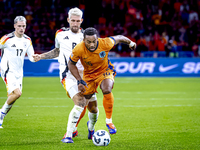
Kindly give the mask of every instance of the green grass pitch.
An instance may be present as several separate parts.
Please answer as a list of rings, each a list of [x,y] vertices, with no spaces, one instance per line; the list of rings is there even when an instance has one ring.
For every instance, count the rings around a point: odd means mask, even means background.
[[[91,150],[95,149],[128,150],[128,149],[145,150],[165,149],[172,150],[195,150],[200,149],[200,78],[115,78],[115,83],[113,91],[115,99],[113,114],[113,122],[117,129],[117,135],[111,135],[111,143],[106,147],[96,147],[87,137],[88,133],[86,123],[88,119],[87,113],[81,121],[78,127],[79,136],[74,139],[74,144],[70,144],[62,143],[61,140],[66,131],[68,115],[73,106],[72,100],[67,97],[64,90],[59,81],[59,77],[25,77],[23,81],[23,94],[14,105],[12,109],[4,119],[3,129],[0,129],[0,150],[37,150],[44,149],[53,150],[80,149]],[[99,118],[94,130],[102,129],[107,130],[105,123],[105,113],[102,104],[102,92],[98,89],[99,93],[97,94],[98,100],[98,105],[100,112]],[[6,89],[2,79],[0,81],[0,107],[4,104],[7,97]]]

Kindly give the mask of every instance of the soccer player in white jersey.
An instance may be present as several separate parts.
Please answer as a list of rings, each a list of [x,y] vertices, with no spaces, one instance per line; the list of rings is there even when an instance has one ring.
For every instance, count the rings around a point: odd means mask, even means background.
[[[80,93],[80,91],[78,91],[77,81],[71,73],[68,68],[68,64],[69,58],[74,47],[83,40],[83,31],[80,27],[83,20],[82,17],[82,11],[77,8],[73,8],[69,10],[67,20],[69,24],[69,28],[64,27],[57,31],[55,37],[55,48],[52,50],[48,52],[38,55],[40,54],[36,54],[33,56],[36,62],[42,59],[50,59],[58,57],[60,73],[60,80],[68,96],[73,100],[75,105],[74,106],[69,115],[68,120],[67,131],[62,140],[62,142],[67,143],[73,143],[72,137],[74,137],[78,135],[77,128],[78,123],[83,116],[84,116],[86,110],[86,106],[85,108],[81,107],[81,104],[76,100],[78,96]],[[97,120],[99,112],[97,108],[94,112],[90,107],[91,106],[92,106],[97,103],[97,99],[95,94],[94,94],[89,101],[88,106],[88,111],[89,109],[88,115],[89,119],[88,130],[94,132],[94,126]],[[83,75],[83,69],[84,69],[80,61],[76,64],[80,74]],[[89,132],[88,137],[88,139],[91,139],[91,132]],[[80,108],[82,113],[81,115],[80,111]],[[80,117],[80,119],[76,119]],[[84,98],[83,101],[85,100]]]
[[[1,76],[6,85],[8,98],[3,106],[0,110],[0,128],[2,128],[3,119],[7,114],[17,99],[21,96],[22,92],[23,69],[24,59],[25,55],[27,54],[31,62],[34,62],[34,57],[33,59],[34,51],[31,40],[31,38],[24,34],[26,27],[26,21],[25,17],[21,16],[17,16],[14,20],[14,25],[15,31],[11,33],[4,35],[0,40],[0,47],[2,56],[1,57]]]

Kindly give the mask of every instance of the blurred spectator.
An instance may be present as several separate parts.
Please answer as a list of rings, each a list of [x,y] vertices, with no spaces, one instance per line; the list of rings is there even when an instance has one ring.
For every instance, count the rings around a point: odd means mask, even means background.
[[[147,43],[145,39],[144,35],[140,35],[140,39],[136,42],[137,44],[136,51],[137,57],[139,57],[141,52],[148,51]]]
[[[159,25],[160,23],[161,17],[161,13],[157,13],[159,12],[155,13],[152,15],[152,19],[155,25]]]
[[[25,8],[24,15],[27,21],[27,24],[30,24],[33,19],[32,15],[33,15],[32,7],[31,7],[29,3],[28,3]]]
[[[192,48],[193,53],[194,51],[194,56],[197,56],[195,57],[199,56],[198,52],[199,50],[199,46],[197,42],[194,42]]]
[[[124,27],[122,27],[120,23],[117,23],[115,27],[114,28],[114,35],[125,35],[126,31]]]
[[[187,42],[183,40],[183,37],[180,37],[178,42],[177,45],[177,51],[188,51],[189,50],[188,46],[189,46]]]
[[[169,39],[170,51],[175,53],[176,52],[178,51],[177,46],[177,41],[175,40],[175,36],[172,36],[170,40]]]
[[[148,47],[149,51],[155,51],[156,49],[156,44],[155,40],[151,34],[150,36],[150,41],[149,39]]]
[[[175,0],[174,7],[175,12],[180,12],[180,8],[182,4],[180,1],[181,0]]]
[[[68,25],[67,18],[66,20],[68,10],[72,7],[79,7],[83,12],[83,18],[84,20],[82,26],[83,29],[90,26],[97,28],[101,37],[103,37],[122,34],[127,36],[138,43],[138,46],[135,52],[130,52],[128,47],[122,44],[120,44],[112,50],[121,56],[139,57],[141,51],[194,51],[195,56],[199,56],[200,26],[199,16],[200,12],[200,0],[94,0],[76,0],[70,1],[52,0],[48,1],[48,2],[40,0],[31,1],[15,0],[0,0],[0,18],[2,18],[0,22],[0,34],[3,35],[8,32],[13,32],[13,19],[16,15],[24,15],[27,20],[27,35],[31,35],[33,44],[38,50],[43,50],[50,49],[46,47],[54,47],[54,37],[56,30]],[[96,17],[91,17],[93,13]],[[128,50],[128,53],[124,52]]]
[[[156,49],[159,51],[165,51],[165,47],[167,43],[166,40],[167,39],[164,39],[161,35],[157,41],[156,39]]]
[[[187,1],[188,0],[183,0],[183,2],[180,7],[180,11],[183,12],[184,11],[188,12],[190,9],[189,5]]]
[[[189,23],[191,23],[193,21],[198,21],[199,19],[198,14],[195,10],[195,7],[192,7],[191,11],[190,9],[189,18]]]

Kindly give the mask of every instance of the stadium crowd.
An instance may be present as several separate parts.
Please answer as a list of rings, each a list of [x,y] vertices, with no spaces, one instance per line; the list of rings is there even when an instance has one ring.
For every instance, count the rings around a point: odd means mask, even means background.
[[[67,13],[70,8],[74,7],[78,7],[84,12],[84,21],[82,25],[83,29],[87,27],[95,27],[99,32],[99,37],[104,37],[113,35],[122,34],[128,37],[137,43],[137,47],[135,52],[131,52],[127,45],[121,44],[117,45],[111,52],[114,56],[143,57],[142,52],[164,52],[166,56],[177,57],[176,52],[191,52],[196,57],[200,56],[200,23],[199,19],[200,11],[200,0],[74,0],[70,1],[58,0],[49,0],[48,2],[40,0],[0,0],[0,25],[0,36],[13,31],[13,20],[16,15],[22,15],[26,17],[27,21],[27,27],[26,34],[31,37],[36,53],[40,53],[46,50],[54,47],[54,40],[55,32],[62,27],[68,27],[67,18]],[[157,57],[156,53],[154,53],[153,57]]]

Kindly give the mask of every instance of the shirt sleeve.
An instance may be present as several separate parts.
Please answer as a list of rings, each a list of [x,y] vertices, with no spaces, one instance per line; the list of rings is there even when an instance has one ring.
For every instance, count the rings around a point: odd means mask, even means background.
[[[8,37],[6,35],[4,36],[0,39],[0,49],[2,49],[6,47],[6,41],[10,38]]]
[[[116,42],[114,38],[113,37],[109,37],[112,43],[114,43],[115,46],[116,44]]]
[[[30,44],[27,50],[27,54],[29,59],[31,62],[35,62],[33,57],[34,53],[34,51],[31,40],[30,39]]]
[[[60,48],[60,45],[58,41],[57,34],[55,37],[55,46],[56,48]]]
[[[59,40],[58,37],[59,39],[59,34],[57,33],[59,33],[63,30],[61,29],[57,31],[55,35],[55,46],[56,48],[60,48]]]
[[[105,38],[104,38],[103,42],[104,44],[104,48],[108,50],[109,51],[114,47],[116,42],[115,41],[113,38],[109,37]]]
[[[80,58],[80,51],[78,47],[77,49],[77,45],[72,51],[72,52],[70,56],[70,60],[75,63],[77,63]]]

